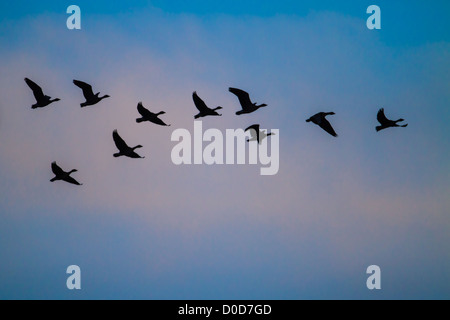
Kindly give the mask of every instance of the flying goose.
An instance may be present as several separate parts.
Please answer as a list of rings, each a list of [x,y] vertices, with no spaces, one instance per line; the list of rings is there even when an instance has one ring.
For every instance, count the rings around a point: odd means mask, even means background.
[[[223,108],[219,106],[214,109],[210,109],[205,103],[197,94],[196,92],[193,92],[193,97],[194,103],[199,112],[194,118],[197,119],[202,117],[211,116],[223,116],[215,111],[222,109]]]
[[[117,130],[113,130],[113,137],[115,144],[119,151],[120,152],[113,155],[115,157],[125,156],[131,158],[144,158],[146,157],[142,157],[135,152],[135,149],[142,148],[141,144],[133,148],[129,147],[123,139],[119,135]]]
[[[41,87],[31,80],[27,78],[24,79],[26,83],[33,92],[34,96],[36,100],[36,104],[32,105],[31,109],[41,108],[45,107],[54,102],[60,101],[60,99],[56,98],[52,100],[50,96],[44,95],[43,91]]]
[[[142,117],[137,119],[136,120],[137,123],[142,123],[140,122],[148,121],[158,125],[165,126],[171,126],[164,123],[158,116],[166,113],[162,111],[156,114],[151,112],[143,106],[142,102],[139,102],[137,108],[138,112],[140,113]]]
[[[109,95],[105,95],[101,97],[99,97],[100,92],[99,92],[95,94],[94,95],[92,87],[91,85],[81,81],[77,80],[73,80],[73,83],[77,86],[82,89],[83,93],[84,96],[86,100],[85,102],[80,104],[81,108],[88,106],[94,105],[96,104],[102,100],[110,97]]]
[[[266,107],[268,105],[264,104],[258,105],[256,103],[252,103],[252,102],[248,93],[242,90],[235,88],[229,88],[229,91],[237,96],[241,105],[242,108],[243,109],[237,112],[236,111],[236,115],[248,114],[253,112],[257,110],[262,107]]]
[[[52,170],[55,175],[55,177],[49,181],[53,182],[58,181],[63,181],[76,185],[82,185],[73,178],[70,175],[75,172],[77,172],[77,170],[75,169],[68,172],[63,171],[57,164],[56,162],[53,162],[51,166]]]
[[[391,127],[406,127],[409,125],[407,124],[403,125],[399,125],[396,123],[400,122],[405,121],[404,119],[400,119],[395,121],[387,119],[384,112],[384,108],[382,108],[378,111],[377,118],[377,119],[381,125],[376,127],[376,131],[378,132],[384,129]]]
[[[269,136],[274,135],[274,133],[266,133],[265,131],[261,130],[260,131],[260,126],[258,123],[247,128],[245,131],[250,131],[251,137],[251,139],[247,139],[247,142],[254,141],[258,141],[256,142],[261,143],[265,138]]]
[[[329,115],[335,115],[335,113],[333,112],[324,113],[326,112],[320,112],[305,121],[308,122],[312,122],[315,124],[320,126],[320,127],[331,135],[335,137],[337,137],[338,136],[329,122],[325,117]]]

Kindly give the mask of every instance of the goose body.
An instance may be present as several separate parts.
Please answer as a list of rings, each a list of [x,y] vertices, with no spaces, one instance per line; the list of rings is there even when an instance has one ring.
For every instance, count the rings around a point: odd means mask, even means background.
[[[66,172],[59,167],[56,162],[53,162],[51,168],[52,166],[52,170],[55,175],[56,176],[54,178],[49,181],[53,182],[58,181],[64,181],[71,184],[78,185],[83,185],[70,176],[73,173],[78,171],[75,169],[71,170],[70,172]]]
[[[209,108],[202,99],[198,96],[196,92],[193,92],[193,100],[196,107],[199,111],[199,113],[193,118],[197,119],[202,117],[211,116],[223,116],[216,111],[219,110],[223,108],[219,106],[214,109]]]
[[[120,151],[112,156],[117,157],[125,156],[131,158],[145,158],[138,155],[135,151],[135,149],[142,148],[141,144],[137,146],[132,148],[128,146],[124,140],[119,135],[117,130],[114,130],[113,135],[113,139],[117,148]]]
[[[336,114],[333,112],[324,113],[326,112],[320,112],[306,120],[306,122],[311,122],[319,126],[328,133],[333,136],[336,137],[338,136],[328,120],[327,121],[326,116]]]
[[[392,127],[406,127],[409,125],[407,124],[403,125],[399,125],[398,122],[402,122],[406,120],[402,119],[400,119],[395,121],[391,120],[390,120],[385,116],[384,109],[382,108],[378,111],[377,118],[378,122],[382,125],[376,127],[376,131],[378,132],[385,129]]]
[[[165,114],[164,110],[156,114],[151,112],[143,106],[142,102],[139,102],[137,108],[141,116],[141,118],[136,119],[136,122],[139,123],[147,121],[158,125],[165,126],[171,126],[169,125],[168,125],[163,121],[159,118],[159,115]]]
[[[268,105],[264,104],[258,105],[257,104],[252,102],[248,93],[247,92],[240,89],[234,88],[229,88],[229,91],[237,96],[239,101],[242,108],[243,109],[237,112],[236,111],[236,115],[239,115],[252,113],[262,107],[266,107]]]
[[[266,131],[260,130],[260,126],[259,124],[255,124],[244,130],[246,131],[250,131],[251,137],[251,138],[247,140],[247,142],[256,141],[259,143],[260,143],[266,138],[269,136],[274,135],[274,133],[268,133],[264,132]]]
[[[36,103],[32,105],[32,109],[42,108],[45,107],[54,102],[60,101],[60,99],[58,98],[53,99],[49,96],[45,95],[41,87],[31,80],[27,78],[24,79],[29,88],[33,91],[33,94],[36,100]]]
[[[100,92],[99,92],[95,94],[93,92],[92,86],[89,84],[82,81],[77,80],[73,80],[73,83],[78,87],[82,89],[84,98],[87,100],[79,105],[82,107],[91,106],[96,104],[98,103],[102,100],[110,97],[109,95],[105,95],[101,97],[99,96]]]

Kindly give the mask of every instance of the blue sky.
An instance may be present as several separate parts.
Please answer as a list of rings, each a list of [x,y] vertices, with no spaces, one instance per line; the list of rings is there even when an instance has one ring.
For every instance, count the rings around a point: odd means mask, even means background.
[[[19,1],[0,4],[1,16],[5,18],[14,19],[46,13],[58,13],[65,12],[65,8],[71,4],[79,5],[82,9],[91,14],[97,14],[114,15],[118,13],[144,11],[149,8],[159,9],[163,12],[174,14],[190,14],[203,17],[222,15],[270,17],[278,15],[292,15],[304,17],[314,11],[331,11],[355,17],[361,17],[361,12],[364,13],[367,7],[373,4],[380,6],[383,10],[383,24],[389,32],[384,31],[379,32],[390,45],[414,45],[437,41],[448,41],[450,24],[448,20],[447,13],[450,8],[448,1],[442,0],[433,1],[433,5],[425,4],[421,1],[392,1],[380,0],[376,2],[370,1],[319,1],[307,0],[303,1],[289,0],[278,1],[266,0],[253,0],[239,1],[227,0],[218,2],[205,0],[185,1],[180,0],[168,1],[164,0],[117,2],[112,3],[108,1],[79,1],[62,5],[59,1],[44,0],[39,2]],[[428,31],[433,28],[433,32]]]
[[[78,1],[82,11],[82,31],[69,31],[65,26],[67,5],[52,1],[29,3],[19,1],[0,5],[0,75],[0,192],[0,261],[0,299],[100,299],[104,298],[127,299],[448,299],[450,290],[449,149],[450,32],[447,1],[435,1],[432,5],[417,1],[378,1],[382,11],[382,31],[367,30],[365,8],[375,2],[355,1],[241,1],[238,8],[235,1],[143,1],[115,3]],[[190,96],[195,89],[208,103],[223,106],[223,118],[204,119],[204,128],[244,128],[254,123],[280,130],[280,173],[271,177],[260,177],[259,166],[174,166],[170,160],[172,131],[177,128],[192,129],[195,110]],[[116,128],[128,141],[142,144],[145,161],[115,159],[111,133]],[[236,117],[237,101],[227,90],[230,85],[249,90],[257,101],[270,106],[247,117]],[[93,108],[80,109],[80,90],[72,85],[72,79],[86,80],[111,97]],[[48,94],[63,100],[43,110],[30,110],[34,99],[22,78],[29,77],[43,86]],[[169,128],[135,124],[137,102],[157,111],[165,109]],[[55,160],[67,169],[78,168],[75,177],[85,184],[79,188],[61,183],[51,183],[50,163]],[[305,120],[318,111],[333,111],[337,114],[330,118],[340,138],[331,138]],[[376,113],[381,106],[391,118],[405,118],[409,128],[375,133]],[[367,291],[365,269],[374,263],[381,267],[383,290],[376,292]],[[82,291],[67,291],[65,269],[75,263],[82,269]]]

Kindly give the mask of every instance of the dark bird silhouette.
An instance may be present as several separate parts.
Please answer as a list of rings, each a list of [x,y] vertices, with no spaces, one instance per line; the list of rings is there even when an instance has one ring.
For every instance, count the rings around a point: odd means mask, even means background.
[[[93,92],[92,86],[84,82],[77,80],[73,80],[73,83],[77,86],[82,89],[83,93],[84,96],[86,100],[85,102],[80,104],[81,107],[91,106],[96,104],[102,100],[110,97],[109,95],[105,95],[101,97],[99,97],[100,92],[99,92],[95,94]]]
[[[159,118],[157,117],[160,115],[165,114],[164,110],[156,114],[151,112],[142,105],[142,102],[139,102],[137,108],[138,112],[140,113],[142,117],[137,119],[136,120],[137,123],[148,121],[158,125],[165,126],[171,126],[169,125],[168,125]]]
[[[236,111],[236,115],[248,114],[253,112],[257,110],[262,107],[266,107],[268,105],[264,104],[258,105],[256,103],[252,103],[252,102],[248,93],[242,90],[234,88],[229,88],[229,91],[237,96],[241,105],[242,108],[243,109],[237,112]]]
[[[327,113],[323,112],[320,112],[305,121],[308,122],[312,122],[320,127],[331,135],[335,137],[337,137],[338,136],[334,130],[330,123],[325,117],[329,115],[333,115],[336,113],[332,112]]]
[[[82,185],[73,178],[70,175],[78,170],[74,169],[69,172],[66,172],[61,169],[57,164],[56,162],[53,162],[51,166],[52,170],[55,175],[55,177],[49,181],[53,182],[58,181],[63,181],[76,185]]]
[[[44,95],[43,91],[41,87],[31,80],[27,78],[24,79],[26,83],[33,92],[34,96],[36,100],[36,104],[32,105],[31,109],[41,108],[45,107],[54,102],[60,101],[60,99],[56,98],[52,100],[50,96]]]
[[[260,131],[260,126],[258,123],[247,128],[245,131],[250,131],[251,137],[251,139],[247,139],[247,142],[254,141],[258,141],[256,142],[261,143],[265,138],[269,136],[274,135],[274,133],[266,133],[265,131],[261,130]]]
[[[144,158],[146,157],[142,157],[135,152],[135,149],[142,148],[141,144],[137,146],[132,148],[128,146],[124,140],[119,135],[117,130],[114,130],[113,134],[113,138],[116,146],[120,152],[113,155],[115,157],[125,156],[131,158]]]
[[[378,132],[384,129],[392,127],[406,127],[409,125],[407,124],[403,125],[399,125],[396,123],[405,121],[404,119],[400,119],[395,121],[387,119],[386,115],[385,117],[384,109],[383,108],[379,110],[377,115],[377,119],[381,125],[376,127],[376,131]]]
[[[199,112],[194,118],[197,119],[202,117],[211,116],[222,116],[221,114],[217,113],[217,110],[219,110],[223,108],[219,106],[214,109],[209,108],[202,99],[198,96],[196,92],[193,92],[193,97],[194,103]]]

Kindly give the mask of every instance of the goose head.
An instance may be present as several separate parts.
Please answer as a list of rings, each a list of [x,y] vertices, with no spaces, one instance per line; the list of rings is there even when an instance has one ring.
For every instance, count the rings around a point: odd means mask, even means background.
[[[95,94],[96,97],[101,100],[102,99],[109,98],[110,96],[109,95],[105,95],[101,97],[99,97],[100,92],[99,92]]]

